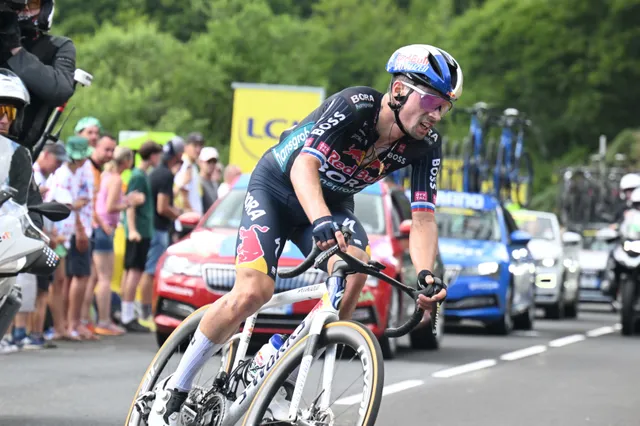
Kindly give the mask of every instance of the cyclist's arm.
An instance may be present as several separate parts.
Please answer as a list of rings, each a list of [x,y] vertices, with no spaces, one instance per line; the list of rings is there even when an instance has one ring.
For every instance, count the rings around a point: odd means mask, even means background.
[[[331,215],[323,196],[320,178],[319,169],[326,164],[326,156],[331,152],[332,146],[337,143],[353,121],[353,112],[350,103],[342,97],[336,97],[328,105],[323,114],[314,125],[300,153],[295,159],[290,172],[290,178],[299,201],[311,223],[321,217]]]
[[[409,245],[411,259],[416,271],[428,270],[433,272],[436,257],[438,242],[438,231],[434,213],[435,209],[437,190],[437,176],[440,166],[440,149],[435,149],[433,154],[426,156],[412,167],[411,184],[411,196],[412,222]]]

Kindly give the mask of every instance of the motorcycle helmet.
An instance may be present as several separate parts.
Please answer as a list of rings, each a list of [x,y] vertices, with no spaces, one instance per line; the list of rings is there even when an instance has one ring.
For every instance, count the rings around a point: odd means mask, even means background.
[[[12,123],[10,130],[10,135],[16,135],[20,133],[22,122],[24,109],[30,102],[30,96],[26,87],[20,78],[16,74],[9,70],[4,68],[0,68],[0,105],[7,105],[15,107],[15,113],[7,112]]]
[[[630,196],[629,200],[631,204],[631,207],[637,210],[640,210],[640,188],[635,188],[637,189],[634,189]]]
[[[621,197],[626,200],[627,196],[626,191],[632,191],[639,187],[640,187],[640,175],[633,173],[629,173],[624,175],[621,179],[619,184]]]
[[[29,0],[26,8],[21,11],[18,16],[21,28],[26,29],[36,29],[42,32],[46,32],[50,30],[52,26],[52,22],[55,9],[55,0]],[[29,12],[29,6],[36,9],[39,2],[40,11],[35,16]]]

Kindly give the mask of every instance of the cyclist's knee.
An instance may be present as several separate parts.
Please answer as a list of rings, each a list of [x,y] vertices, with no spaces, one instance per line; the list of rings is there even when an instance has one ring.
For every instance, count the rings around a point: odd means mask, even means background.
[[[239,311],[248,316],[256,312],[261,307],[271,299],[274,289],[274,281],[268,275],[256,270],[248,268],[237,268],[236,281],[232,291],[234,297],[234,305]]]

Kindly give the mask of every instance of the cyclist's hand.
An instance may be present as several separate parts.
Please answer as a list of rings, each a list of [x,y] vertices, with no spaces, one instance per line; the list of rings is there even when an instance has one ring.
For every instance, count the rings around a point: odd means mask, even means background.
[[[312,234],[316,241],[319,248],[324,251],[338,243],[342,251],[346,251],[347,247],[344,237],[338,225],[331,216],[324,216],[313,221],[313,229]]]
[[[434,302],[441,302],[445,299],[447,292],[446,288],[443,288],[436,294],[430,297],[420,294],[416,302],[418,307],[426,311],[431,312],[434,306]],[[434,279],[432,273],[429,271],[422,271],[419,275],[418,282],[418,288],[423,289],[429,285],[434,284]]]

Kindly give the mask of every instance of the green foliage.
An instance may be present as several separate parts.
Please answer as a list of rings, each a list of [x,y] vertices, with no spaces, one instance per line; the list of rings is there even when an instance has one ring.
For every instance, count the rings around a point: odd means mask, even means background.
[[[324,86],[329,94],[351,85],[367,85],[385,91],[390,78],[383,68],[392,52],[403,44],[426,43],[438,45],[458,59],[465,74],[465,89],[459,106],[468,106],[481,99],[501,108],[516,107],[532,117],[538,131],[527,136],[528,147],[536,161],[536,189],[546,189],[553,184],[554,167],[565,166],[567,161],[584,161],[596,150],[600,133],[612,140],[622,129],[638,126],[636,103],[640,96],[640,25],[640,0],[518,0],[374,0],[364,3],[353,0],[194,0],[186,3],[173,0],[68,0],[58,6],[54,32],[74,37],[78,50],[78,65],[95,75],[93,87],[78,90],[71,103],[77,108],[70,121],[87,114],[97,115],[112,132],[127,129],[153,129],[186,132],[197,129],[206,134],[210,143],[220,147],[228,145],[232,106],[231,81]],[[461,140],[468,130],[468,119],[447,118],[442,126],[451,143]],[[630,155],[639,155],[628,134],[612,144]]]

